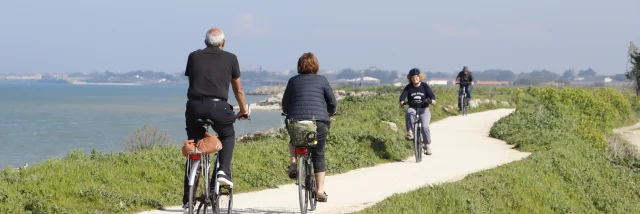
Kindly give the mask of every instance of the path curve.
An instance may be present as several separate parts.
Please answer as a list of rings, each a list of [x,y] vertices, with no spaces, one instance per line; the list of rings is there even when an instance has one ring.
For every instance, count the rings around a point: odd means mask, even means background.
[[[488,137],[489,130],[497,120],[512,113],[515,109],[500,109],[460,116],[449,117],[431,124],[433,155],[423,157],[422,163],[415,163],[414,157],[398,162],[377,165],[372,167],[357,169],[341,174],[326,177],[325,188],[329,197],[327,203],[318,203],[317,209],[311,213],[348,213],[364,209],[373,205],[396,193],[402,193],[417,189],[423,186],[460,180],[469,174],[492,168],[527,157],[530,153],[519,152],[502,141]],[[234,213],[299,213],[297,187],[294,183],[271,189],[234,195]],[[165,210],[155,210],[143,212],[144,214],[182,213],[181,207],[170,207]]]
[[[634,125],[626,127],[619,128],[613,130],[614,132],[619,134],[630,143],[635,146],[639,153],[640,151],[640,122]]]

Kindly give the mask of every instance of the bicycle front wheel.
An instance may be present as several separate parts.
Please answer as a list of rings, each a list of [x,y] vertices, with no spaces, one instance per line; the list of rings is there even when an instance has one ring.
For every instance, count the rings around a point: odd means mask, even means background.
[[[311,212],[312,210],[313,212],[316,208],[317,202],[317,185],[315,177],[315,174],[313,173],[313,169],[311,161],[309,159],[309,164],[306,164],[308,181],[307,187],[307,191],[308,195],[307,198],[309,202]]]
[[[413,138],[415,154],[416,163],[419,163],[421,160],[421,146],[420,146],[422,142],[420,141],[421,137],[420,122],[418,121],[414,126],[414,140]]]
[[[219,186],[219,191],[217,195],[217,201],[216,199],[217,208],[215,213],[220,214],[232,213],[233,197],[233,188],[229,186]],[[233,176],[230,176],[231,181],[233,182]]]
[[[305,161],[305,155],[298,155],[297,160],[297,180],[299,196],[299,201],[300,209],[302,214],[306,214],[307,212],[307,196],[308,192],[306,191],[305,182],[306,178]]]
[[[466,115],[468,114],[469,104],[469,99],[465,97],[464,100],[463,110],[463,114]]]

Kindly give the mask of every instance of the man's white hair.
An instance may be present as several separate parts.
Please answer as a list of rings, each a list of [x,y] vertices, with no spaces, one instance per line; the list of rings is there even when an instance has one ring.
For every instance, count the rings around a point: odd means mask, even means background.
[[[224,39],[224,34],[222,30],[218,29],[213,29],[209,31],[208,31],[206,35],[206,43],[210,45],[215,47],[219,47],[223,43]]]

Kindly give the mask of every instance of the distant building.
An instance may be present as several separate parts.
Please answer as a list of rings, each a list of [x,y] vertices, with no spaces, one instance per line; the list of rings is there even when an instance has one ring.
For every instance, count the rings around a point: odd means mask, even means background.
[[[453,85],[453,84],[455,81],[455,79],[447,78],[432,78],[425,82],[430,85]]]
[[[349,79],[338,79],[333,81],[333,83],[338,84],[357,85],[355,86],[364,85],[379,85],[381,82],[381,80],[376,78],[370,77],[365,76],[365,77]]]

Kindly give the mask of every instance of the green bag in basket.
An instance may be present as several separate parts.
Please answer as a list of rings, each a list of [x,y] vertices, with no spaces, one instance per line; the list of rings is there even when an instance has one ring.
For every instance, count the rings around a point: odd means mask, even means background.
[[[288,126],[287,130],[291,139],[292,146],[301,146],[312,147],[317,144],[316,135],[317,126],[315,121],[311,120],[294,121],[288,120]]]

